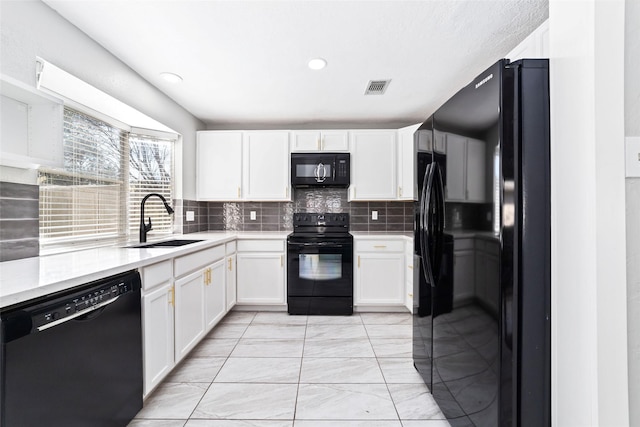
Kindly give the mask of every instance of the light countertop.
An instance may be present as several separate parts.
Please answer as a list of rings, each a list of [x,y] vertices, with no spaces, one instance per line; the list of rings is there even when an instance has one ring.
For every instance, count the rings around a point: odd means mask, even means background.
[[[170,239],[203,239],[203,241],[180,247],[146,248],[131,248],[119,246],[104,247],[8,261],[0,263],[0,309],[16,304],[62,291],[109,276],[145,266],[238,239],[284,239],[289,232],[262,232],[258,233],[230,232],[201,232],[185,235],[172,235]],[[169,240],[168,236],[161,240]]]

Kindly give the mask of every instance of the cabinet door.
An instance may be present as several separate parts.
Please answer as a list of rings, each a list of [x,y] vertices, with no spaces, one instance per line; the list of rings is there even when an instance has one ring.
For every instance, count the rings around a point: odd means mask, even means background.
[[[319,131],[295,131],[291,132],[292,142],[291,152],[302,151],[319,151],[321,148],[321,137]]]
[[[447,174],[446,199],[454,201],[464,201],[466,197],[466,138],[451,134],[446,134],[447,150],[446,162]]]
[[[205,313],[206,331],[212,329],[226,313],[226,302],[225,259],[221,259],[205,269],[205,275],[204,279],[205,283],[204,295]]]
[[[236,254],[227,256],[226,261],[226,297],[227,311],[229,311],[235,306],[236,302]]]
[[[240,200],[242,195],[242,132],[203,131],[197,133],[196,190],[198,200],[222,200],[227,201]]]
[[[404,296],[405,285],[404,274],[404,257],[402,253],[372,253],[364,252],[357,254],[356,270],[355,274],[356,280],[356,290],[354,304],[359,305],[373,304],[372,305],[404,304],[405,301]]]
[[[417,124],[403,128],[398,131],[398,200],[417,200],[416,160],[416,152],[414,140],[414,133],[421,124]]]
[[[275,252],[271,253],[245,253],[239,252],[237,255],[237,301],[240,305],[242,303],[257,304],[285,304],[284,254]]]
[[[64,107],[62,100],[46,94],[30,86],[9,77],[2,75],[0,79],[0,132],[0,165],[22,168],[33,168],[34,164],[59,168],[64,167],[63,139]]]
[[[352,131],[350,140],[352,156],[351,171],[350,200],[393,200],[397,198],[396,158],[397,154],[396,139],[396,131],[372,131]]]
[[[499,294],[500,276],[499,243],[494,241],[490,241],[483,239],[476,239],[476,297],[497,316],[499,307],[498,308]]]
[[[474,202],[486,202],[486,155],[485,144],[483,141],[472,139],[467,139],[467,146],[466,173],[466,200]]]
[[[323,131],[321,135],[321,148],[323,151],[338,152],[345,152],[349,151],[349,146],[348,131]]]
[[[465,250],[463,251],[455,251],[454,254],[454,304],[463,302],[475,297],[475,287],[474,250]]]
[[[443,132],[435,131],[434,134],[434,140],[435,138],[434,147],[434,151],[435,151],[442,154],[446,154],[446,134]]]
[[[146,395],[158,385],[174,366],[174,325],[173,288],[171,283],[167,283],[146,294],[142,297],[144,356],[144,395]]]
[[[243,147],[244,151],[243,155],[244,199],[254,201],[281,201],[290,200],[290,177],[288,131],[257,131],[245,133]]]
[[[204,293],[204,279],[205,275],[203,270],[191,274],[185,277],[175,281],[175,357],[176,363],[182,359],[197,343],[204,335],[205,327],[204,304],[203,305]]]

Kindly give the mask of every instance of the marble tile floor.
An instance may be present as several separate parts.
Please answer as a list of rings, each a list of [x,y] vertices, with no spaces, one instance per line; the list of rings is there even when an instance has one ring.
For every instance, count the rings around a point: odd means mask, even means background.
[[[449,427],[447,422],[413,366],[411,337],[412,319],[409,313],[357,313],[351,316],[291,316],[286,313],[231,311],[147,399],[143,407],[129,427],[429,427]]]

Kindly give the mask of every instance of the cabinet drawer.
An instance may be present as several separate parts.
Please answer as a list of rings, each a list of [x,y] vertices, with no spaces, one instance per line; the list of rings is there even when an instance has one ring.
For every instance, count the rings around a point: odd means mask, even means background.
[[[171,260],[168,260],[161,262],[142,268],[141,271],[142,287],[144,291],[149,290],[156,286],[167,282],[171,280],[173,273]]]
[[[176,258],[175,257],[174,264],[175,277],[178,277],[204,266],[224,257],[225,255],[225,248],[223,244],[215,247],[207,249]]]
[[[454,250],[465,250],[474,249],[474,239],[472,238],[456,238],[454,241]]]
[[[356,250],[364,252],[404,252],[405,248],[403,241],[395,240],[357,240],[356,243]]]
[[[228,242],[225,247],[226,249],[226,255],[230,255],[236,252],[236,241],[231,241],[233,242]]]
[[[283,252],[285,249],[285,244],[284,240],[278,239],[276,240],[242,240],[238,241],[237,248],[237,252]]]

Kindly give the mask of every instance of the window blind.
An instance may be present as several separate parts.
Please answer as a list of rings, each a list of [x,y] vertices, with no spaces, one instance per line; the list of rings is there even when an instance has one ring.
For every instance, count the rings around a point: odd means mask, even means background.
[[[139,134],[129,134],[130,159],[129,176],[129,228],[131,235],[138,235],[140,220],[140,204],[145,195],[152,193],[157,193],[163,196],[173,207],[173,150],[175,140],[161,139]],[[173,226],[173,215],[168,215],[161,200],[156,197],[151,197],[145,203],[145,221],[152,217],[153,230],[147,235],[160,234],[171,234]]]
[[[134,135],[98,119],[65,107],[63,133],[64,153],[64,170],[39,169],[40,197],[40,242],[42,248],[52,248],[81,245],[85,247],[97,246],[138,236],[140,202],[147,193],[154,192],[161,193],[172,205],[173,185],[173,152],[174,140],[164,140],[139,134]],[[145,205],[145,216],[153,218],[154,234],[172,233],[173,217],[168,215],[159,200],[152,198]]]

